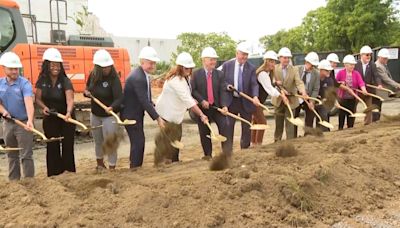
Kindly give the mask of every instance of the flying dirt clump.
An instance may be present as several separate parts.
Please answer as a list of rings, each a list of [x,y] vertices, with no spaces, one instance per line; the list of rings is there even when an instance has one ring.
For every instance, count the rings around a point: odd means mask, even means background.
[[[122,130],[117,130],[116,132],[111,134],[107,136],[102,145],[102,149],[104,154],[107,155],[111,154],[116,151],[117,151],[120,145],[120,142],[124,140],[124,135]]]
[[[279,145],[276,149],[276,156],[279,157],[291,157],[296,156],[298,155],[298,151],[295,148],[293,144],[286,142],[282,143],[284,144]]]
[[[221,154],[213,158],[210,164],[210,170],[214,171],[218,171],[226,169],[230,167],[231,160],[231,156],[226,153],[221,153]]]
[[[181,125],[172,123],[166,123],[164,129],[160,130],[160,131],[155,137],[155,144],[156,146],[154,152],[154,165],[156,166],[161,164],[164,162],[169,161],[167,160],[172,161],[173,156],[177,153],[177,149],[172,146],[171,143],[176,140],[179,142],[182,136]]]

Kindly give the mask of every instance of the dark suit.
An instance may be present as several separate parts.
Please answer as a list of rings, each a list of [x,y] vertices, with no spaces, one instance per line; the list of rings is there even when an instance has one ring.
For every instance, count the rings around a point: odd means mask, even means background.
[[[251,122],[252,114],[256,109],[256,108],[252,102],[244,98],[240,97],[234,97],[234,93],[229,93],[228,100],[228,106],[229,112],[236,114],[240,114],[241,117]],[[256,74],[256,70],[255,66],[248,62],[243,65],[242,78],[242,92],[250,96],[251,97],[258,96],[259,90],[259,86],[257,80]],[[233,59],[224,63],[222,67],[227,84],[234,85],[235,65],[237,59]],[[242,149],[250,147],[251,135],[250,127],[247,123],[242,123],[242,129],[241,140],[240,145]],[[235,124],[235,118],[228,117],[229,123],[227,131],[228,136],[227,141],[229,145],[231,149],[233,145],[234,128]]]
[[[219,134],[226,136],[225,132],[227,123],[227,117],[223,115],[215,109],[211,108],[206,110],[201,105],[201,101],[208,101],[207,84],[207,78],[206,73],[204,67],[193,72],[191,79],[192,96],[197,100],[202,111],[209,119],[210,121],[214,121],[218,127]],[[226,103],[228,92],[227,94],[226,87],[224,77],[221,71],[214,69],[212,72],[212,82],[214,102],[213,106],[222,107],[227,107],[227,101]],[[205,156],[212,156],[212,146],[211,139],[206,136],[210,134],[210,130],[205,124],[201,122],[200,118],[196,116],[196,120],[198,125],[202,148]],[[224,142],[220,145],[222,145],[223,152],[230,153],[227,149],[228,149],[226,142]]]
[[[139,67],[132,71],[126,80],[125,85],[123,99],[123,108],[121,112],[121,116],[122,120],[127,119],[131,119],[136,120],[136,124],[126,126],[131,145],[130,150],[130,168],[142,166],[143,161],[144,152],[145,144],[145,140],[143,126],[144,112],[146,111],[150,116],[154,120],[158,118],[159,116],[155,110],[154,105],[151,100],[151,89],[149,90],[147,79],[145,73],[141,67]]]
[[[377,85],[382,85],[382,81],[378,74],[376,64],[371,60],[367,66],[366,68],[365,75],[364,73],[362,63],[359,59],[356,65],[355,66],[355,70],[356,70],[361,74],[363,79],[366,84]],[[379,100],[376,99],[369,96],[361,96],[367,105],[368,106],[373,105],[371,104],[375,103],[379,104]],[[372,112],[368,112],[363,123],[368,124],[372,122]],[[366,87],[366,88],[369,93],[376,94],[376,90],[374,88]]]

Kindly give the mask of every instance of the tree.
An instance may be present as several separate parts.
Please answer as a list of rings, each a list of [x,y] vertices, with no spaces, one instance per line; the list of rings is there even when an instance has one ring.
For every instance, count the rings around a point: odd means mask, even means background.
[[[269,49],[277,50],[283,46],[287,46],[295,52],[323,51],[338,50],[345,50],[349,53],[358,52],[363,45],[369,45],[373,47],[400,43],[399,34],[400,36],[400,24],[396,7],[398,0],[328,0],[326,7],[321,7],[315,10],[308,12],[304,18],[301,25],[286,31],[282,30],[273,35],[267,36],[260,38],[260,42],[264,44]]]
[[[183,33],[178,35],[177,39],[181,41],[181,45],[177,46],[177,52],[172,54],[172,61],[170,62],[175,62],[176,56],[180,53],[185,51],[191,54],[195,63],[197,67],[201,67],[201,62],[200,55],[201,57],[201,52],[204,48],[209,46],[214,48],[218,55],[220,60],[227,60],[235,56],[236,42],[230,37],[225,33],[210,33],[206,34],[202,33]]]

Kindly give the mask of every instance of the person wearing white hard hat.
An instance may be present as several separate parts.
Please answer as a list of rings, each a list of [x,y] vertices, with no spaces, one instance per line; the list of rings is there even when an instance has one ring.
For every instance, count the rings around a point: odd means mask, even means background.
[[[318,95],[320,84],[319,72],[316,68],[319,63],[319,58],[318,54],[314,52],[309,52],[305,57],[305,64],[297,67],[300,77],[303,82],[305,86],[306,92],[310,97],[316,98]],[[295,109],[294,116],[296,118],[300,116],[301,109],[305,110],[305,126],[313,128],[315,115],[313,111],[314,107],[314,100],[308,100],[308,103],[304,102],[303,99],[299,99],[300,105]],[[294,126],[294,136],[297,137],[298,135],[297,130],[297,126]]]
[[[368,46],[363,46],[360,50],[360,58],[357,62],[355,66],[355,70],[359,72],[362,76],[363,80],[366,84],[374,85],[379,87],[382,88],[382,81],[377,72],[377,69],[375,64],[372,60],[371,62],[373,52],[371,48]],[[372,101],[375,99],[370,96],[365,95],[361,95],[361,97],[367,105],[369,108],[373,103],[377,103]],[[371,123],[373,119],[372,117],[372,113],[371,111],[367,113],[366,112],[366,116],[364,120],[364,124],[367,125]],[[367,87],[367,90],[369,93],[376,94],[376,90],[373,88]]]
[[[226,86],[223,74],[222,72],[216,69],[217,60],[218,56],[213,47],[205,47],[201,53],[202,67],[194,71],[191,78],[192,96],[197,100],[198,104],[202,111],[208,118],[211,121],[216,123],[220,135],[226,136],[227,122],[227,117],[214,108],[221,108],[225,112],[228,110],[227,99],[228,94],[226,90]],[[204,155],[201,159],[210,160],[213,155],[212,140],[206,136],[210,135],[210,130],[201,119],[195,118],[198,126],[201,143]],[[230,152],[227,142],[221,142],[222,151],[228,155]]]
[[[22,148],[20,151],[12,152],[7,153],[9,169],[9,173],[8,176],[9,180],[20,180],[21,176],[21,165],[24,178],[34,177],[35,173],[32,146],[33,148],[33,135],[31,131],[33,127],[34,113],[33,96],[32,85],[28,80],[19,74],[19,70],[22,66],[20,59],[14,52],[5,52],[0,58],[0,65],[4,67],[5,77],[0,78],[0,111],[3,117],[7,118],[3,123],[3,138],[7,147]],[[12,121],[7,119],[12,117],[27,124],[27,128],[23,128]]]
[[[343,84],[353,90],[360,89],[364,92],[366,92],[366,87],[362,77],[360,73],[355,70],[355,64],[357,63],[353,55],[346,55],[343,60],[345,67],[346,68],[338,72],[336,79],[338,82]],[[357,101],[353,94],[344,89],[340,88],[338,91],[338,97],[340,105],[350,110],[354,113],[356,112]],[[343,129],[346,118],[347,120],[347,127],[351,129],[354,125],[355,117],[350,117],[349,113],[344,111],[341,108],[339,111],[339,130]]]
[[[91,111],[90,120],[91,126],[103,126],[100,128],[95,128],[91,131],[94,139],[96,160],[97,163],[96,170],[100,171],[107,168],[105,167],[104,160],[105,151],[104,153],[102,146],[105,140],[118,132],[119,126],[115,122],[115,118],[107,111],[112,111],[116,113],[120,113],[122,98],[122,86],[117,72],[114,66],[114,62],[109,52],[104,49],[101,49],[96,51],[93,57],[93,61],[94,67],[88,78],[84,95],[88,97],[92,96],[100,101],[109,108],[106,111],[91,99]],[[107,152],[108,163],[109,169],[115,169],[117,161],[117,151]]]
[[[335,79],[331,77],[330,78],[330,74],[334,69],[331,64],[332,63],[328,60],[324,59],[325,60],[321,60],[318,66],[319,73],[320,77],[320,86],[319,93],[317,98],[321,100],[325,99],[326,91],[331,88],[332,90],[335,86]],[[315,107],[316,110],[321,117],[322,120],[325,121],[329,122],[329,111],[324,105],[320,105]],[[322,131],[330,131],[330,129],[321,125],[318,124],[319,123],[319,119],[317,119],[317,125]]]
[[[65,171],[72,172],[76,172],[74,154],[74,141],[75,125],[67,121],[70,117],[74,118],[74,91],[71,81],[66,74],[63,65],[63,60],[60,51],[54,48],[48,48],[43,55],[43,61],[39,78],[36,84],[35,100],[37,105],[42,108],[43,118],[43,129],[45,134],[48,138],[55,137],[63,137],[63,141],[57,141],[46,144],[46,154],[47,176],[59,175]],[[66,116],[63,120],[54,115],[50,115],[49,111],[60,113]]]
[[[184,116],[188,109],[189,109],[197,115],[204,124],[209,120],[197,105],[197,101],[191,96],[191,89],[189,85],[190,76],[192,75],[192,70],[195,66],[191,55],[186,52],[182,52],[177,57],[176,62],[176,66],[171,69],[166,75],[162,91],[156,102],[155,108],[157,112],[166,122],[164,132],[171,132],[168,136],[160,132],[155,139],[155,143],[156,145],[154,155],[155,159],[154,163],[157,165],[165,161],[179,162],[179,149],[172,147],[170,141],[181,140],[182,136],[182,123]],[[163,142],[167,142],[162,144],[165,148],[157,146]]]
[[[263,55],[264,63],[256,70],[257,79],[259,86],[259,98],[261,103],[265,102],[268,96],[272,97],[276,97],[281,96],[284,102],[288,103],[288,99],[283,91],[279,92],[273,85],[274,79],[274,75],[273,75],[276,63],[278,59],[277,55],[274,51],[270,50]],[[256,111],[252,113],[253,115],[252,119],[254,124],[267,124],[267,122],[262,107],[256,107]],[[256,146],[262,144],[265,130],[252,130],[251,143]]]
[[[304,96],[308,98],[305,88],[304,84],[300,78],[298,69],[289,64],[292,56],[291,51],[286,47],[282,47],[278,53],[280,64],[276,65],[274,71],[275,83],[281,91],[284,91],[286,95],[299,93]],[[275,121],[276,123],[274,137],[274,141],[281,141],[283,133],[284,127],[286,131],[286,139],[291,139],[295,137],[294,132],[294,125],[286,119],[291,115],[283,99],[279,96],[280,97],[272,97],[272,103],[275,108]],[[290,107],[292,111],[299,106],[299,99],[293,95],[288,97]]]
[[[144,115],[146,111],[153,120],[157,120],[159,127],[164,129],[165,125],[165,122],[155,109],[152,99],[150,76],[150,74],[154,73],[156,69],[156,63],[160,61],[156,51],[151,46],[146,46],[140,51],[139,56],[140,66],[132,71],[126,80],[125,84],[123,100],[123,108],[121,114],[121,119],[136,120],[136,125],[129,125],[125,126],[130,142],[130,169],[135,170],[143,164],[145,146],[144,123]]]
[[[257,81],[256,71],[256,67],[248,61],[248,56],[251,52],[250,45],[246,42],[242,42],[237,45],[235,58],[226,62],[222,65],[222,69],[227,85],[229,93],[227,103],[229,112],[236,114],[240,114],[241,117],[251,122],[252,114],[256,109],[256,106],[259,106],[260,102],[258,98],[259,88]],[[242,128],[241,133],[240,148],[245,149],[249,147],[251,143],[251,132],[249,124],[241,123]],[[231,152],[233,147],[234,128],[236,119],[228,116],[227,137],[227,142]],[[238,92],[242,92],[252,98],[252,101],[247,100],[237,93],[231,90],[233,86]]]
[[[335,53],[331,53],[327,56],[328,57],[325,59],[329,61],[331,66],[334,69],[330,71],[330,77],[333,79],[335,79],[336,75],[335,74],[335,70],[340,62],[338,55]]]
[[[387,64],[390,57],[389,49],[383,48],[378,52],[378,58],[375,63],[377,68],[377,73],[378,75],[381,79],[383,84],[384,84],[397,90],[400,90],[400,83],[397,82],[393,80],[392,76]],[[379,112],[375,113],[372,113],[373,117],[373,121],[378,121],[380,118],[380,114],[382,106],[382,102],[378,99],[373,99],[373,103],[377,105],[378,106]]]

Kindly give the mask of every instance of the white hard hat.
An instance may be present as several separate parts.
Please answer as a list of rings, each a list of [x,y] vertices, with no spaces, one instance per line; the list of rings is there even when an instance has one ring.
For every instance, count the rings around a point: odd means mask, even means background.
[[[104,49],[101,49],[95,52],[93,59],[93,63],[96,65],[98,65],[101,67],[106,67],[110,66],[114,64],[114,62],[109,52]]]
[[[141,50],[139,55],[139,59],[144,59],[149,60],[155,62],[159,62],[160,60],[157,54],[157,53],[153,47],[147,46]]]
[[[360,51],[360,54],[372,54],[373,52],[371,48],[371,46],[370,48],[367,44],[366,46],[363,46]]]
[[[245,42],[242,42],[238,44],[236,50],[244,53],[249,54],[251,53],[251,49],[249,43]]]
[[[275,52],[271,50],[269,51],[268,51],[264,54],[263,58],[264,60],[267,59],[278,60],[276,52]]]
[[[305,58],[305,62],[306,61],[315,66],[318,66],[319,62],[319,58],[318,54],[314,52],[311,52],[307,54]]]
[[[378,53],[378,57],[387,58],[391,57],[390,56],[389,50],[385,48],[382,48]]]
[[[22,64],[18,55],[17,55],[13,52],[5,52],[0,58],[0,65],[2,65],[8,68],[22,68]]]
[[[49,48],[44,52],[42,60],[47,60],[53,62],[63,62],[63,60],[61,54],[59,50],[55,48]]]
[[[278,53],[278,57],[292,57],[292,55],[290,49],[286,47],[284,47],[280,49]]]
[[[318,69],[322,70],[326,70],[329,71],[333,70],[333,67],[331,65],[329,60],[324,59],[320,61],[318,65]]]
[[[219,57],[216,52],[214,48],[210,47],[205,47],[207,48],[204,48],[201,54],[201,58],[206,58],[204,57],[213,58],[217,58]]]
[[[195,64],[192,57],[189,53],[185,52],[182,52],[182,53],[178,55],[176,60],[176,64],[182,66],[186,68],[194,68],[195,66]]]
[[[338,55],[334,53],[330,53],[327,57],[327,60],[332,62],[339,63],[340,63]]]
[[[357,63],[353,55],[346,55],[343,60],[343,63],[346,64],[355,64]]]

